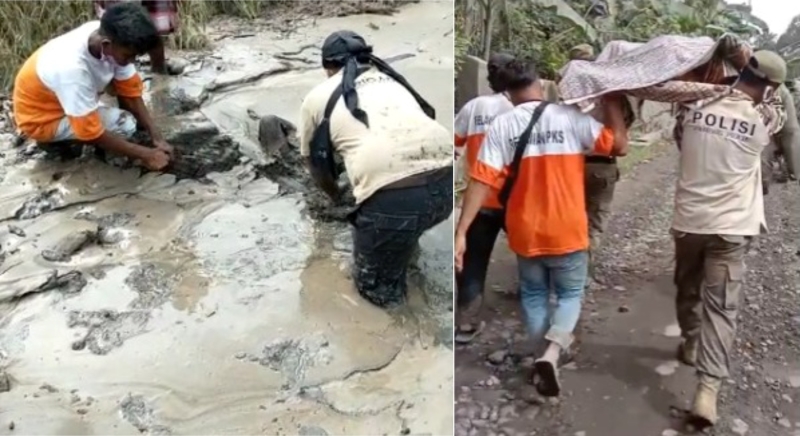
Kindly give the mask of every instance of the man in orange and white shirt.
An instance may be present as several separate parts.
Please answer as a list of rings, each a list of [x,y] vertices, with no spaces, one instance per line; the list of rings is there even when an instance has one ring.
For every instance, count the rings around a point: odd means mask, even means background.
[[[585,155],[625,155],[629,144],[619,98],[610,98],[603,104],[605,125],[574,107],[551,104],[545,108],[525,145],[506,207],[505,224],[511,250],[517,254],[520,282],[520,295],[530,335],[545,352],[535,363],[536,388],[543,396],[557,396],[560,391],[557,366],[561,353],[569,348],[573,340],[573,331],[579,318],[587,274],[589,241],[584,188]],[[457,271],[465,269],[464,254],[468,248],[466,235],[486,198],[494,191],[501,190],[508,177],[519,138],[531,122],[534,110],[544,102],[542,87],[533,65],[513,60],[500,74],[504,81],[506,91],[516,108],[495,118],[482,145],[465,197],[455,239],[455,262]],[[551,283],[559,302],[551,318],[549,302]]]
[[[456,274],[458,308],[455,341],[459,343],[468,343],[480,332],[481,328],[475,324],[475,319],[481,306],[487,270],[496,239],[503,226],[503,217],[502,208],[494,191],[486,200],[467,233],[469,250],[465,254],[465,268]],[[499,80],[498,74],[502,67],[514,59],[513,55],[498,53],[491,56],[487,64],[487,79],[494,94],[476,97],[468,102],[458,113],[454,121],[456,154],[462,154],[466,150],[467,168],[475,167],[480,148],[489,125],[496,116],[509,111],[514,107],[504,92]]]
[[[14,118],[18,128],[23,135],[36,141],[43,148],[58,151],[69,150],[69,143],[92,144],[99,149],[140,161],[150,170],[160,170],[167,166],[172,150],[153,121],[142,99],[143,83],[133,64],[137,56],[146,53],[159,43],[158,32],[144,9],[139,5],[132,3],[121,3],[108,8],[100,21],[89,22],[44,44],[24,63],[15,80],[13,99]],[[129,142],[137,128],[137,123],[150,133],[155,149]],[[99,97],[111,83],[116,93],[121,108],[100,105]]]

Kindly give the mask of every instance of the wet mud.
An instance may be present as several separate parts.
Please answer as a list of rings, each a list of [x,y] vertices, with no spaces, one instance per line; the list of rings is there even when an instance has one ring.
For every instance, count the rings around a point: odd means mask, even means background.
[[[302,96],[325,76],[315,67],[319,53],[297,47],[319,44],[328,33],[346,27],[361,32],[388,56],[411,52],[396,66],[436,104],[439,113],[447,114],[452,106],[448,92],[452,79],[452,8],[445,3],[428,2],[410,6],[393,16],[362,16],[324,19],[292,36],[261,31],[252,37],[224,40],[211,54],[189,62],[184,76],[151,80],[146,98],[177,154],[166,174],[149,172],[109,156],[102,160],[88,148],[68,159],[47,157],[32,144],[15,145],[7,134],[0,145],[0,371],[0,422],[23,434],[311,434],[450,434],[452,430],[452,352],[448,329],[453,315],[444,288],[453,275],[434,261],[451,246],[452,227],[425,236],[408,306],[389,313],[361,300],[347,274],[352,242],[344,219],[353,203],[336,205],[313,188],[296,145],[296,116]],[[403,39],[409,25],[418,26],[426,48]],[[299,60],[279,60],[278,55],[292,51]]]

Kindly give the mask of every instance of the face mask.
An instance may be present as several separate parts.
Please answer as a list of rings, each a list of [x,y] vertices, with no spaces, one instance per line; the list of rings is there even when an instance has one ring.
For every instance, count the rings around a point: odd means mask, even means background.
[[[109,56],[105,54],[105,48],[104,50],[105,45],[104,45],[102,46],[101,47],[101,54],[100,58],[101,62],[107,63],[108,64],[113,67],[117,67],[118,66],[116,62],[112,56]]]

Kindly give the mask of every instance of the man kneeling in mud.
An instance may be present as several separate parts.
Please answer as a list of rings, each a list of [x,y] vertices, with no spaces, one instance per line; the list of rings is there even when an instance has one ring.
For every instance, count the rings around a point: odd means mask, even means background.
[[[136,57],[149,51],[159,43],[158,32],[142,7],[133,3],[121,3],[108,8],[100,21],[92,21],[51,40],[40,48],[24,63],[15,80],[13,99],[14,117],[19,130],[26,137],[37,141],[41,148],[64,156],[70,153],[74,144],[91,144],[102,152],[106,151],[140,161],[147,169],[160,170],[167,166],[172,150],[154,123],[142,99],[143,85],[133,63]],[[150,133],[155,148],[146,147],[128,141],[137,130],[137,122]],[[118,97],[119,108],[100,105],[99,97],[111,83]]]
[[[423,232],[443,221],[453,212],[453,158],[449,131],[434,120],[434,110],[411,86],[403,77],[382,60],[372,54],[372,49],[361,36],[349,31],[338,31],[326,38],[322,48],[322,64],[329,78],[310,91],[302,103],[300,119],[301,154],[307,158],[312,175],[318,185],[335,201],[339,200],[341,191],[336,182],[337,173],[332,159],[334,151],[341,155],[352,186],[357,208],[348,218],[354,229],[354,259],[353,278],[360,294],[374,304],[386,307],[397,305],[405,300],[407,269]]]
[[[556,396],[561,392],[557,366],[559,358],[573,343],[573,331],[579,318],[587,275],[589,242],[587,216],[584,204],[584,171],[586,154],[625,155],[628,147],[627,131],[623,118],[621,101],[617,98],[607,98],[603,105],[606,126],[573,107],[551,104],[545,101],[540,81],[533,65],[516,60],[506,65],[501,75],[510,100],[515,106],[514,110],[498,115],[492,122],[480,150],[465,197],[455,236],[455,266],[460,271],[466,266],[463,261],[464,252],[468,250],[466,234],[492,189],[499,190],[499,199],[506,212],[505,221],[510,249],[517,254],[520,283],[520,296],[530,335],[535,344],[535,353],[543,353],[535,363],[535,387],[544,396]],[[552,286],[559,302],[550,317],[550,290]]]

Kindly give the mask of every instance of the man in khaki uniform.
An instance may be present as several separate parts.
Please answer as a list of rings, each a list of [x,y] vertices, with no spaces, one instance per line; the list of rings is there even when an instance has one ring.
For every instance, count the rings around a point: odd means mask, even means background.
[[[768,193],[769,184],[776,181],[787,182],[786,177],[796,179],[800,168],[800,124],[797,117],[797,112],[794,99],[790,90],[783,84],[777,91],[782,102],[786,115],[786,121],[782,129],[772,137],[770,144],[762,154],[762,178],[764,182],[764,192]],[[787,174],[774,174],[772,161],[776,154],[782,154],[786,165]]]
[[[676,252],[675,283],[677,288],[676,311],[684,340],[678,350],[679,360],[697,368],[698,385],[691,411],[691,418],[702,427],[717,423],[717,396],[723,380],[728,377],[736,329],[736,320],[745,269],[744,258],[752,238],[766,229],[761,174],[761,155],[774,133],[774,123],[765,123],[756,107],[771,90],[777,90],[786,77],[786,64],[776,53],[758,50],[744,70],[732,94],[704,106],[683,107],[683,135],[679,145],[681,155],[672,228]]]

